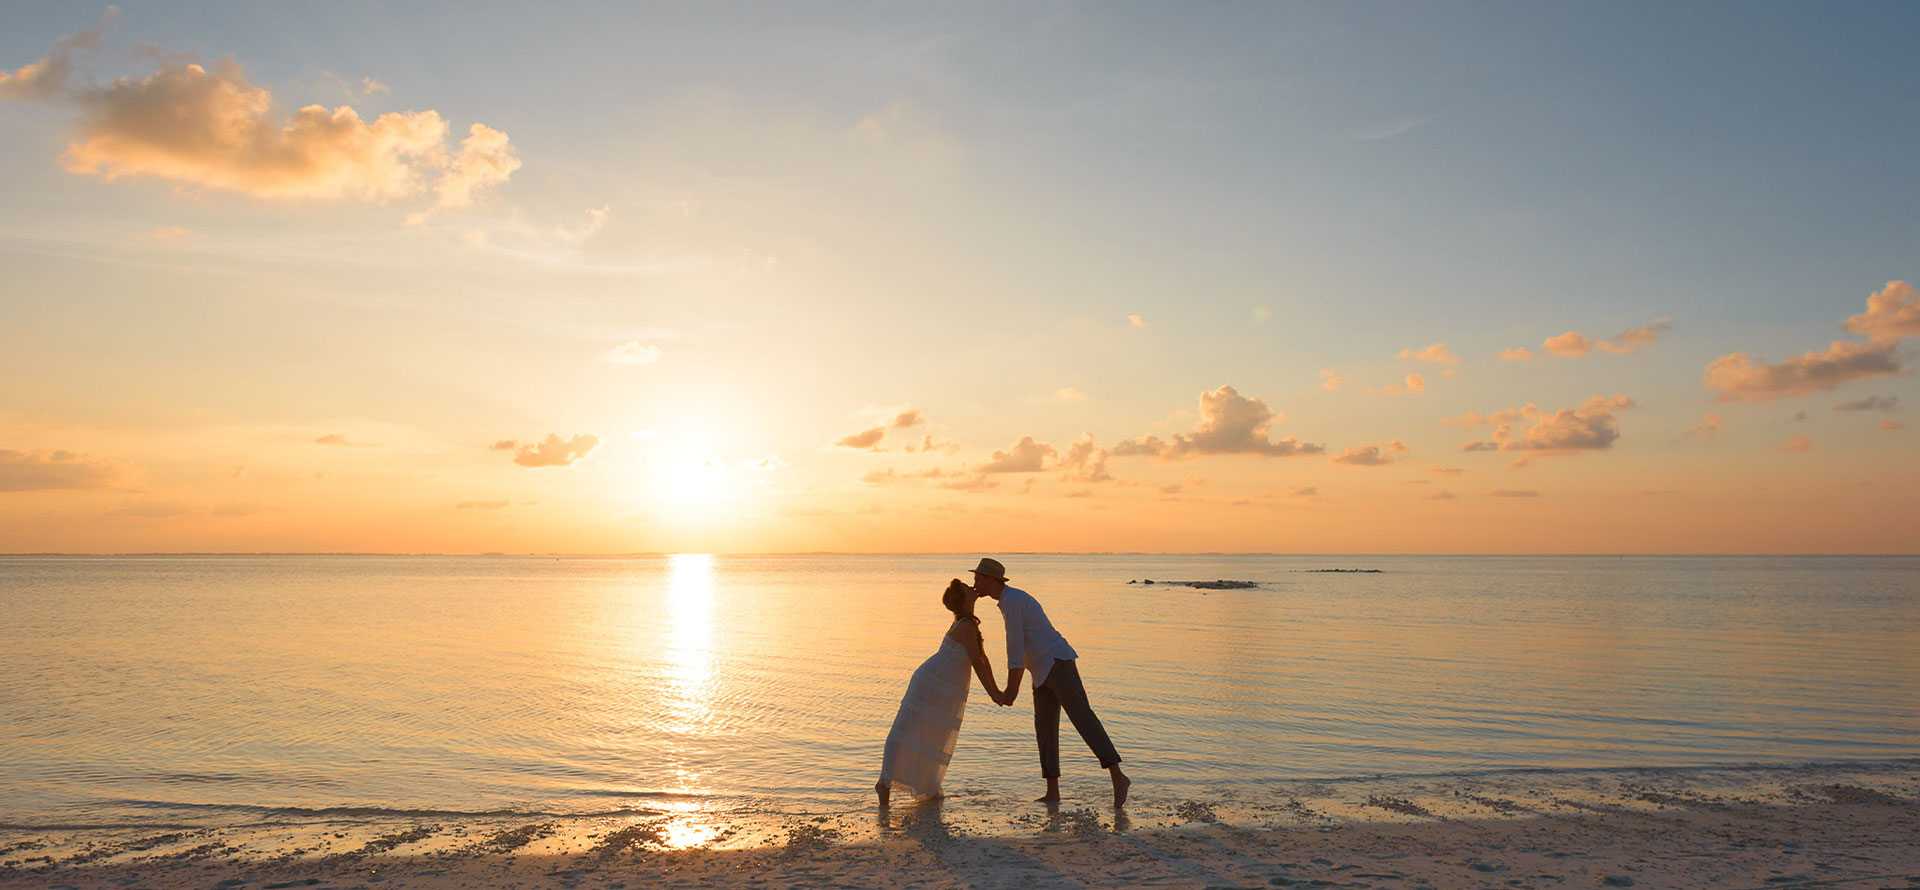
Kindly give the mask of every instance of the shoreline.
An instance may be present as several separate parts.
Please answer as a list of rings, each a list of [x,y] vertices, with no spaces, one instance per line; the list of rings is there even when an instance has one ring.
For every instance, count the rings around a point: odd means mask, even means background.
[[[793,887],[1406,887],[1411,886],[1920,887],[1920,763],[1622,770],[1554,775],[1523,773],[1279,783],[1267,794],[1191,799],[1151,793],[1119,815],[1087,793],[1054,807],[958,794],[951,800],[829,813],[734,815],[664,812],[614,818],[325,819],[194,828],[33,829],[0,826],[0,888],[248,888],[416,886],[426,888],[686,886]]]

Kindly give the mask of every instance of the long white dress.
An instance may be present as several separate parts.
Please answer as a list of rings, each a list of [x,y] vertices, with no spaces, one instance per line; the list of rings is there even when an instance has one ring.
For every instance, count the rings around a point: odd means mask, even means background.
[[[964,621],[956,620],[936,651],[913,674],[884,747],[880,780],[919,798],[941,795],[941,784],[954,752],[971,684],[971,666],[966,649],[953,635]],[[971,625],[959,632],[973,632]]]

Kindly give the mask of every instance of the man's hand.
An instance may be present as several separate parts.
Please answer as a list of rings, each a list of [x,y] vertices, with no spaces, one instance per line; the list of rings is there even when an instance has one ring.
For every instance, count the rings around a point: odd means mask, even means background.
[[[1006,690],[994,697],[994,701],[998,704],[1004,707],[1011,707],[1017,701],[1018,691],[1017,687]]]

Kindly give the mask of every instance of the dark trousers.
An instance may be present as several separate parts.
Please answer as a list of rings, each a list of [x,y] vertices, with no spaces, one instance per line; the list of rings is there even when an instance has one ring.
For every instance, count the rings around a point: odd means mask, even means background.
[[[1073,726],[1105,769],[1122,762],[1102,724],[1091,708],[1074,660],[1060,660],[1053,664],[1045,681],[1034,689],[1035,709],[1035,727],[1043,778],[1052,779],[1060,777],[1059,756],[1059,715],[1064,708]]]

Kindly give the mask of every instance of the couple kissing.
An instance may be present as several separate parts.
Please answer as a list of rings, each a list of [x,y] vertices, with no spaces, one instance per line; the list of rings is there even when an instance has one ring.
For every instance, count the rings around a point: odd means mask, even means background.
[[[941,784],[955,749],[973,673],[994,703],[1009,707],[1017,702],[1022,676],[1032,673],[1035,734],[1046,791],[1040,802],[1059,801],[1059,720],[1062,710],[1103,767],[1110,773],[1116,808],[1125,804],[1131,780],[1120,769],[1121,758],[1089,703],[1076,663],[1077,654],[1052,624],[1038,601],[1025,591],[1008,585],[1004,566],[993,558],[983,558],[973,571],[974,585],[951,580],[941,600],[954,617],[937,651],[914,672],[884,746],[880,776],[875,786],[881,806],[887,806],[894,788],[923,799],[941,796]],[[1004,619],[1009,674],[1002,689],[988,660],[974,605],[980,596],[994,599]]]

